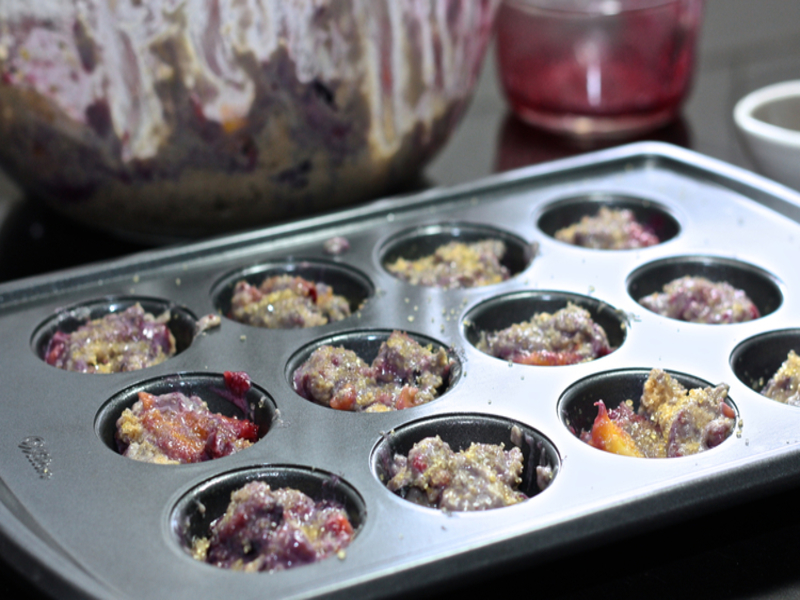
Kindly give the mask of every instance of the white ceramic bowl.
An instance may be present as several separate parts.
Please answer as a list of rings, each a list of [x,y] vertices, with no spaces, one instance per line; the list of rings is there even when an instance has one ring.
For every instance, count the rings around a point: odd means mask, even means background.
[[[744,139],[753,160],[760,171],[767,176],[796,189],[800,189],[800,79],[771,85],[755,91],[742,98],[736,105],[734,111],[734,120]]]

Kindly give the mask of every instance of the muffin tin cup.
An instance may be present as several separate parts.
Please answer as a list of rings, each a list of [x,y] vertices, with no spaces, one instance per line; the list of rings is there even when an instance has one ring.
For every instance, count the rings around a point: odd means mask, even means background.
[[[289,488],[302,492],[316,502],[329,501],[343,507],[354,530],[353,542],[357,539],[359,530],[367,519],[365,500],[352,486],[337,475],[319,470],[291,465],[271,465],[262,467],[255,467],[222,473],[200,484],[181,497],[172,509],[170,515],[170,530],[173,543],[189,555],[195,539],[209,536],[211,525],[225,513],[233,492],[254,481],[264,482],[273,490]],[[211,565],[197,561],[197,567],[217,568]],[[328,556],[322,560],[337,560],[337,556]],[[299,565],[291,569],[303,568],[311,565]]]
[[[734,349],[730,358],[731,367],[737,378],[748,387],[760,393],[770,379],[787,359],[790,350],[800,353],[800,329],[786,329],[784,330],[770,331],[745,340]],[[764,400],[771,400],[765,396]]]
[[[461,242],[467,244],[489,239],[503,241],[506,246],[506,253],[499,262],[508,269],[510,277],[514,277],[526,269],[534,259],[536,252],[536,245],[527,242],[518,236],[494,227],[473,223],[440,223],[415,227],[400,232],[383,243],[379,251],[379,261],[387,273],[395,277],[385,266],[401,259],[414,260],[433,254],[438,247],[453,242]],[[419,286],[436,290],[436,286]]]
[[[294,389],[293,378],[295,373],[309,358],[315,351],[323,346],[341,347],[352,351],[369,366],[378,354],[381,345],[388,339],[393,331],[387,330],[363,330],[347,332],[319,339],[303,348],[290,358],[287,364],[285,375],[289,386]],[[439,395],[430,402],[436,402],[458,383],[461,373],[461,363],[455,352],[437,340],[408,331],[402,331],[422,346],[429,346],[435,351],[441,348],[445,349],[451,362],[451,366],[448,376],[444,382],[442,388],[438,390]],[[418,407],[412,407],[404,410],[412,410]],[[315,401],[302,398],[310,403]]]
[[[704,277],[713,282],[727,282],[735,288],[743,290],[758,309],[761,317],[765,317],[778,309],[783,301],[783,295],[775,277],[767,271],[757,266],[736,260],[713,256],[694,255],[690,256],[678,256],[651,262],[637,269],[629,276],[627,286],[629,295],[638,302],[642,298],[653,293],[661,293],[664,285],[676,279],[686,276]]]
[[[196,334],[197,319],[194,314],[184,307],[179,306],[169,300],[139,296],[111,296],[73,305],[68,308],[60,308],[36,329],[31,340],[31,347],[35,355],[43,359],[50,340],[57,331],[71,333],[89,321],[101,318],[111,313],[121,312],[138,303],[145,311],[157,318],[165,312],[170,310],[170,317],[166,324],[175,339],[176,355],[186,350],[192,343]]]
[[[390,467],[396,453],[407,456],[413,445],[428,437],[439,436],[455,452],[467,450],[472,443],[502,445],[506,451],[517,446],[523,453],[522,481],[518,489],[528,497],[528,501],[546,490],[537,485],[536,466],[550,468],[553,481],[558,473],[560,457],[552,442],[535,429],[521,423],[491,415],[469,414],[445,414],[405,424],[382,437],[372,452],[371,464],[375,476],[385,485],[390,478]]]
[[[330,286],[334,294],[342,296],[347,299],[352,314],[358,311],[374,293],[374,286],[368,277],[360,271],[346,265],[315,259],[303,260],[299,259],[283,262],[275,262],[255,265],[233,271],[222,278],[213,286],[211,294],[214,306],[221,315],[230,318],[232,296],[237,282],[244,280],[251,285],[258,287],[264,280],[270,277],[284,275],[299,277],[313,283],[323,283]]]
[[[194,373],[180,373],[141,382],[114,395],[102,406],[96,418],[95,429],[98,436],[112,451],[119,451],[116,438],[117,422],[125,409],[129,409],[138,401],[140,392],[158,395],[179,392],[187,396],[198,396],[207,404],[210,411],[228,417],[251,420],[258,428],[259,441],[267,434],[278,415],[274,400],[256,384],[252,384],[247,392],[238,397],[225,386],[224,374]]]
[[[666,243],[680,234],[680,225],[678,220],[666,206],[645,196],[638,196],[610,193],[595,193],[556,200],[543,208],[537,219],[537,226],[546,234],[555,239],[556,232],[579,222],[585,216],[594,217],[602,206],[614,210],[628,210],[632,212],[636,221],[657,236],[660,244]]]
[[[578,381],[565,390],[559,402],[559,412],[562,422],[569,432],[578,436],[585,431],[590,431],[598,412],[595,403],[602,400],[608,409],[612,409],[631,399],[634,412],[639,409],[642,393],[650,372],[648,368],[609,371],[596,374]],[[686,389],[715,387],[715,385],[693,375],[667,370],[666,372]],[[729,396],[725,401],[733,410],[736,415],[734,425],[739,416],[738,409]],[[706,452],[716,449],[709,448]]]
[[[624,343],[628,328],[628,317],[624,313],[601,300],[587,296],[556,291],[525,291],[494,297],[470,309],[463,321],[463,336],[475,347],[480,340],[482,332],[490,333],[502,330],[515,324],[530,320],[537,313],[553,313],[572,304],[585,309],[590,313],[592,321],[601,326],[605,332],[612,349],[616,350]]]
[[[361,598],[418,593],[484,572],[533,564],[691,516],[796,482],[800,455],[800,411],[764,398],[752,382],[778,366],[798,334],[800,274],[793,260],[800,248],[800,196],[716,161],[667,145],[643,143],[576,157],[451,190],[437,190],[281,226],[0,285],[3,372],[11,374],[0,389],[0,440],[5,444],[0,472],[0,556],[55,597],[71,591],[101,600],[138,599],[210,600],[224,596]],[[231,490],[255,478],[344,502],[358,531],[343,557],[267,575],[247,575],[198,563],[185,549],[225,509]],[[649,370],[657,367],[676,374],[689,387],[726,382],[737,417],[735,433],[713,449],[675,460],[634,460],[598,451],[574,435],[592,425],[599,397],[609,403],[638,399]],[[448,513],[414,505],[386,489],[386,461],[429,434],[460,447],[473,441],[523,445],[525,483],[543,460],[557,473],[550,486],[515,506],[476,513]],[[391,331],[403,331],[423,343],[446,349],[453,362],[450,378],[437,400],[404,410],[377,414],[351,414],[318,406],[294,393],[291,374],[322,344],[348,346],[369,363]],[[220,390],[226,371],[246,371],[254,384],[247,398],[262,438],[233,456],[191,465],[167,466],[145,464],[119,456],[113,439],[116,419],[140,392],[196,391],[216,410],[241,417]],[[107,376],[77,375],[48,366],[40,356],[56,328],[74,328],[79,321],[138,301],[152,313],[173,309],[180,354],[153,368]],[[254,283],[284,271],[345,288],[352,308],[365,304],[347,319],[311,329],[262,330],[221,317],[219,327],[197,336],[194,316],[227,314],[230,290],[240,277]],[[475,349],[476,336],[570,303],[581,305],[605,328],[614,351],[595,361],[554,368],[505,363]],[[570,247],[549,238],[549,225],[540,218],[557,207],[576,214],[602,204],[657,209],[678,223],[664,243],[637,251],[599,252]],[[387,273],[383,264],[402,255],[411,260],[451,240],[499,239],[507,243],[509,280],[472,289],[415,288]],[[689,326],[642,311],[637,299],[686,273],[726,279],[752,296],[764,317],[730,327]],[[108,532],[126,544],[126,556],[109,551]],[[741,229],[759,240],[742,251]],[[330,239],[349,250],[332,258]]]

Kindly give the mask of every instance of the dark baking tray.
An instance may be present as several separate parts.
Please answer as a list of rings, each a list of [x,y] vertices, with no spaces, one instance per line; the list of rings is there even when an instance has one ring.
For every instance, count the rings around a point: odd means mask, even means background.
[[[370,597],[415,590],[492,566],[530,564],[672,520],[689,518],[720,504],[758,495],[800,479],[800,410],[762,398],[751,386],[779,365],[786,347],[800,337],[799,271],[793,263],[800,243],[800,196],[778,184],[704,156],[664,144],[643,142],[497,176],[471,185],[425,193],[267,229],[0,285],[3,383],[0,399],[3,462],[0,466],[0,554],[43,590],[64,597],[120,598],[311,597]],[[308,330],[259,330],[224,319],[221,327],[199,336],[176,357],[141,372],[95,376],[63,372],[48,366],[37,356],[44,335],[76,307],[128,302],[132,298],[165,301],[197,317],[219,310],[232,273],[248,274],[286,264],[346,281],[369,300],[348,320]],[[223,571],[194,561],[179,545],[175,516],[197,499],[214,503],[205,490],[233,485],[255,475],[306,487],[315,494],[332,494],[347,503],[360,529],[346,556],[279,573],[247,574]],[[234,456],[202,464],[167,467],[138,463],[117,455],[108,445],[107,416],[124,392],[183,374],[210,378],[226,370],[246,370],[275,412],[269,433],[253,447]],[[387,491],[378,476],[383,448],[405,432],[500,439],[513,422],[541,437],[536,452],[554,456],[559,470],[550,488],[521,505],[474,514],[447,514],[413,505]],[[587,377],[603,391],[618,378],[622,388],[655,366],[713,383],[725,381],[738,414],[737,432],[717,448],[693,457],[659,460],[632,459],[603,453],[583,444],[566,428],[566,419],[578,420]],[[394,328],[449,346],[459,365],[449,391],[436,402],[391,414],[349,414],[313,405],[292,392],[287,375],[300,354],[325,338],[366,345]],[[622,342],[618,350],[594,362],[567,367],[509,365],[475,350],[473,322],[494,323],[531,302],[553,302],[567,294],[600,312]],[[455,292],[409,286],[386,273],[381,262],[399,248],[412,253],[448,236],[475,237],[486,227],[511,242],[513,279],[498,285]],[[752,293],[765,316],[749,323],[716,327],[676,322],[651,314],[633,300],[659,277],[677,272],[724,274]],[[571,247],[549,237],[555,222],[599,203],[629,205],[646,218],[656,208],[669,241],[640,251],[604,252]],[[322,244],[334,235],[345,235],[352,248],[339,256],[326,255]]]

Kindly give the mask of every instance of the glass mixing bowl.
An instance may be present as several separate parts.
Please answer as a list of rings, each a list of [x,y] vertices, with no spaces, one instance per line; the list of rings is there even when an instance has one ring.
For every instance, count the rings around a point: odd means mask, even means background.
[[[0,164],[31,194],[43,198],[60,211],[86,223],[136,236],[194,236],[253,227],[263,223],[303,216],[380,196],[413,179],[451,133],[472,94],[500,0],[321,0],[225,2],[206,0],[189,3],[172,0],[92,0],[43,3],[5,0],[0,7]]]

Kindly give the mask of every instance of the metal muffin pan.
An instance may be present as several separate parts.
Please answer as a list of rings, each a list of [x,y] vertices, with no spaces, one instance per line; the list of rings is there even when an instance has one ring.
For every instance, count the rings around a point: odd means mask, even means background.
[[[800,243],[800,197],[784,187],[724,163],[666,144],[640,143],[537,166],[448,190],[439,190],[248,233],[0,285],[0,320],[4,384],[0,390],[0,554],[45,591],[60,597],[205,599],[223,597],[372,597],[409,592],[479,572],[534,563],[676,519],[800,480],[800,410],[765,399],[753,383],[778,364],[786,346],[800,340],[800,272],[795,265]],[[165,301],[191,322],[226,306],[235,277],[257,278],[279,270],[322,273],[330,283],[345,282],[355,313],[344,321],[304,330],[261,330],[223,318],[221,326],[181,343],[181,353],[157,366],[129,374],[91,375],[60,371],[40,359],[48,333],[105,304],[123,306],[136,299]],[[345,555],[279,573],[242,574],[193,561],[182,545],[223,509],[230,489],[255,478],[342,500],[358,530]],[[576,420],[588,423],[586,392],[618,390],[623,401],[653,366],[695,381],[729,384],[737,431],[719,447],[695,456],[671,459],[636,459],[604,453],[581,442],[570,430]],[[256,387],[250,402],[262,424],[261,440],[236,455],[201,464],[165,466],[137,463],[115,452],[109,426],[137,390],[216,385],[225,370],[247,371]],[[429,404],[393,413],[344,413],[313,404],[291,390],[291,370],[302,355],[325,340],[341,341],[369,355],[378,339],[395,328],[448,347],[457,364],[445,393]],[[511,441],[515,423],[530,443],[526,453],[526,477],[543,460],[557,472],[549,487],[519,505],[484,512],[449,514],[414,505],[383,486],[385,460],[392,452],[436,431],[459,447],[473,441]],[[474,347],[476,324],[494,327],[539,306],[551,310],[570,299],[589,308],[607,327],[616,351],[594,362],[562,367],[517,366],[485,355]],[[414,287],[391,276],[382,265],[402,248],[427,248],[431,240],[474,239],[486,228],[512,243],[510,281],[465,291]],[[759,305],[763,317],[745,324],[713,326],[672,321],[645,310],[633,297],[672,270],[712,271],[734,274]],[[636,251],[599,251],[572,247],[554,239],[542,225],[567,203],[579,218],[589,203],[657,208],[670,234],[663,244]],[[351,249],[334,256],[325,253],[324,241],[345,235]]]

